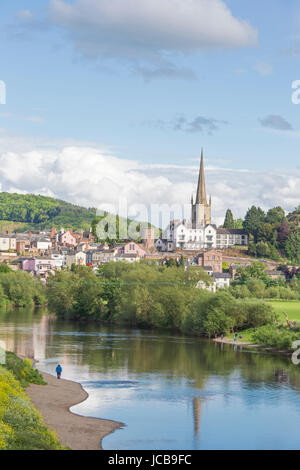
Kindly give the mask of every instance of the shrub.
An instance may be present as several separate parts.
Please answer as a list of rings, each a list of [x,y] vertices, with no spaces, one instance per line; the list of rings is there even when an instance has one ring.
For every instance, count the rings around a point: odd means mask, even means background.
[[[41,416],[34,407],[22,388],[20,382],[16,380],[10,371],[0,367],[0,449],[11,450],[55,450],[62,449],[55,434],[47,429],[43,421]]]
[[[37,369],[34,369],[30,360],[26,359],[22,360],[12,352],[6,352],[6,368],[11,371],[17,380],[21,383],[22,387],[27,387],[31,383],[42,385],[47,384],[44,381],[42,376]]]
[[[253,341],[263,346],[268,347],[289,350],[292,348],[292,342],[297,339],[300,339],[300,335],[289,330],[285,327],[277,327],[273,325],[269,325],[267,326],[263,326],[254,331],[252,335]]]

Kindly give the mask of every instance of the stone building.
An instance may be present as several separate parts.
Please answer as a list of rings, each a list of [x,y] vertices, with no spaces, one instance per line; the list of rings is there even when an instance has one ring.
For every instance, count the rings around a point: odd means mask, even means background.
[[[207,268],[205,269],[208,273],[209,272],[208,267],[211,267],[211,271],[214,273],[221,273],[222,271],[222,265],[223,257],[221,252],[217,250],[213,249],[209,249],[211,250],[200,252],[196,257],[196,261],[198,265],[204,268]]]

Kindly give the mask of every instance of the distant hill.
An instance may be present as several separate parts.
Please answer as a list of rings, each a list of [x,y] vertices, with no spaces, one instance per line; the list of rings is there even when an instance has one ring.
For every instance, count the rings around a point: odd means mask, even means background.
[[[29,194],[24,195],[13,193],[0,192],[0,232],[19,232],[29,230],[37,230],[50,229],[54,227],[58,229],[62,228],[76,230],[82,229],[88,231],[92,228],[94,234],[96,235],[96,225],[103,217],[97,217],[95,208],[87,208],[71,204],[62,200],[44,196]],[[121,217],[117,217],[117,239],[122,226],[126,226],[132,221]],[[112,220],[115,222],[115,216],[108,216],[105,221]],[[148,223],[137,223],[139,227],[140,225],[148,226]]]
[[[29,229],[42,229],[54,227],[58,228],[62,227],[75,230],[82,229],[89,230],[96,215],[96,208],[91,208],[87,209],[58,199],[37,195],[28,194],[24,195],[20,194],[0,192],[0,230],[18,231]]]

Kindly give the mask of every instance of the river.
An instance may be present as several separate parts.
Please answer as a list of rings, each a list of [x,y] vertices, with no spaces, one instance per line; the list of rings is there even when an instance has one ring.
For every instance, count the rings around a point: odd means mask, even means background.
[[[124,427],[105,438],[102,443],[104,449],[271,449],[300,449],[300,367],[292,364],[290,358],[251,350],[242,349],[172,333],[81,324],[61,321],[41,310],[37,312],[25,309],[12,312],[0,312],[0,341],[5,341],[7,349],[36,358],[39,370],[54,374],[57,363],[63,366],[63,378],[79,381],[90,395],[86,401],[71,409],[79,414],[116,420],[124,423]]]

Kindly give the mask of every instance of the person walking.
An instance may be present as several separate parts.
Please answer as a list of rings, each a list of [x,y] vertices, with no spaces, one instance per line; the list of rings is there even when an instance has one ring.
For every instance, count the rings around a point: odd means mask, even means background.
[[[60,364],[58,364],[56,368],[57,378],[59,379],[61,378],[62,368]]]

